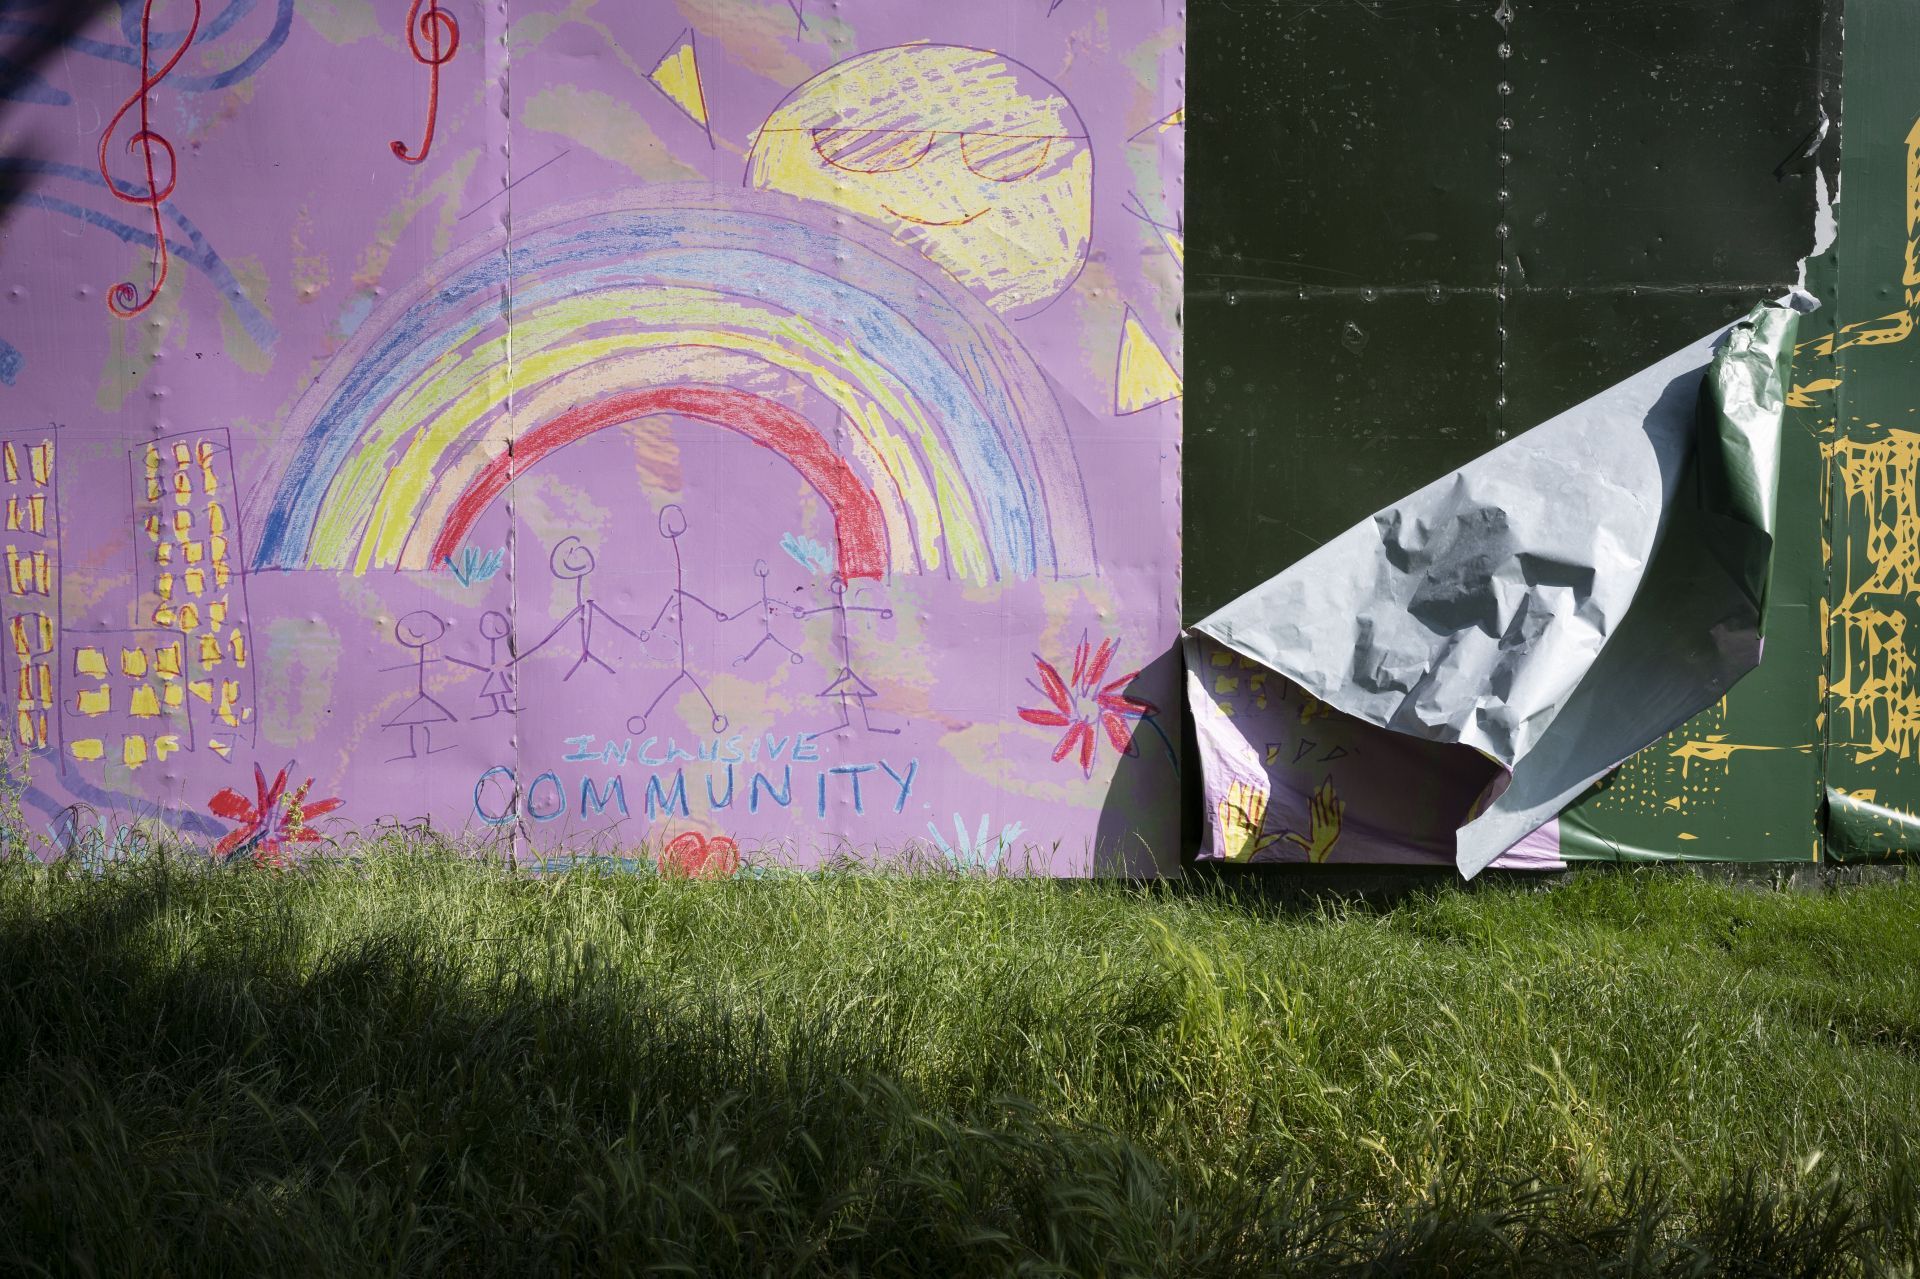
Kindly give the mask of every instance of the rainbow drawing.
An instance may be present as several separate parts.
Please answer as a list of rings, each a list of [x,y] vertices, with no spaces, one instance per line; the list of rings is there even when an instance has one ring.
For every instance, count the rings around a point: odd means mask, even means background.
[[[643,203],[579,205],[512,234],[468,244],[369,317],[293,411],[276,464],[277,482],[249,512],[257,570],[423,570],[439,566],[514,477],[591,432],[671,416],[734,431],[783,456],[823,498],[835,516],[839,570],[849,578],[936,572],[971,581],[1091,574],[1096,562],[1080,472],[1053,389],[1002,320],[933,265],[878,232],[791,197],[703,188],[649,188]]]

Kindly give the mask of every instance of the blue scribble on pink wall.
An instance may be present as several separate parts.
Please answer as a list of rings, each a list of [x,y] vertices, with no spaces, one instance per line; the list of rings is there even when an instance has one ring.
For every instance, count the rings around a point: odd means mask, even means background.
[[[781,544],[786,553],[809,572],[817,575],[828,570],[832,561],[831,553],[820,543],[812,538],[788,533],[783,536]]]

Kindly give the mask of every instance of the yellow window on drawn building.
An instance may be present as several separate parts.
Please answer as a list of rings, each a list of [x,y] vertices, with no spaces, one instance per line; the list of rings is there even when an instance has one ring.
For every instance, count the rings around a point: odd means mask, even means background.
[[[130,678],[140,678],[145,676],[149,668],[149,659],[145,650],[136,647],[132,648],[123,648],[121,652],[121,673]]]
[[[44,551],[25,555],[10,545],[7,549],[8,579],[11,592],[16,595],[44,595],[50,593],[50,568]]]
[[[142,683],[133,689],[129,703],[129,712],[132,716],[142,718],[156,718],[161,714],[158,696],[154,688],[150,684]]]
[[[104,679],[107,673],[107,665],[104,650],[89,646],[85,646],[75,650],[74,665],[76,674]]]
[[[157,735],[154,740],[154,752],[156,760],[164,762],[169,755],[180,749],[180,741],[178,735],[173,734]]]
[[[106,714],[111,710],[111,688],[104,686],[93,690],[82,689],[76,693],[76,709],[80,714],[91,717]]]
[[[94,738],[69,741],[69,750],[74,758],[83,761],[98,761],[104,756],[104,744],[102,740]]]
[[[191,449],[185,441],[175,441],[173,448],[173,453],[176,466],[184,468],[189,465],[192,459]]]
[[[156,672],[164,679],[176,679],[182,674],[182,650],[180,644],[176,642],[157,649],[154,656]]]
[[[30,464],[33,481],[37,484],[43,486],[49,483],[53,466],[53,443],[50,441],[30,447]]]
[[[130,768],[137,768],[148,760],[148,744],[145,736],[135,735],[128,735],[123,738],[123,762]]]
[[[7,501],[6,527],[8,531],[26,531],[45,535],[45,517],[46,503],[44,493],[35,493],[23,500],[18,497],[9,497]]]

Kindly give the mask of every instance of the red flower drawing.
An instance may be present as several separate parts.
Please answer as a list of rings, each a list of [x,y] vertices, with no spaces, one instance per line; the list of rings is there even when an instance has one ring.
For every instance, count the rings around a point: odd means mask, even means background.
[[[1097,747],[1096,723],[1117,751],[1127,755],[1137,754],[1132,724],[1157,710],[1152,704],[1126,696],[1120,691],[1139,675],[1135,670],[1102,684],[1118,648],[1118,640],[1105,639],[1095,651],[1084,636],[1075,650],[1071,679],[1063,679],[1055,665],[1034,654],[1040,682],[1034,685],[1052,704],[1045,708],[1019,708],[1018,715],[1031,724],[1066,729],[1050,758],[1057,763],[1076,750],[1084,775],[1091,775]]]
[[[697,832],[686,832],[671,840],[660,855],[659,864],[662,873],[673,876],[719,878],[731,877],[740,867],[739,848],[733,839],[723,836],[708,838]]]
[[[249,855],[257,865],[279,867],[286,865],[285,844],[317,842],[322,837],[308,826],[307,821],[338,809],[344,802],[336,797],[308,802],[306,797],[314,781],[310,777],[291,793],[284,793],[289,771],[283,767],[270,786],[261,768],[255,764],[257,795],[255,801],[230,788],[221,790],[208,803],[210,813],[237,824],[213,849],[213,857],[230,863]]]

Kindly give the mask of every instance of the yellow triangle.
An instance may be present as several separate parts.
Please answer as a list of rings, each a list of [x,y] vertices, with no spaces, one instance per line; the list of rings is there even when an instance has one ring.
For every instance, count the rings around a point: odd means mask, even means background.
[[[1133,413],[1182,396],[1181,379],[1162,350],[1128,306],[1125,313],[1116,373],[1116,409],[1121,415]]]
[[[1183,104],[1166,116],[1142,128],[1132,135],[1129,141],[1136,141],[1147,137],[1151,134],[1164,134],[1176,128],[1185,127],[1185,108]]]
[[[709,122],[702,84],[694,53],[691,30],[683,33],[675,47],[665,54],[649,74],[654,84],[695,122],[705,128]]]
[[[1184,266],[1184,244],[1183,235],[1178,231],[1159,228],[1161,236],[1178,264]]]

